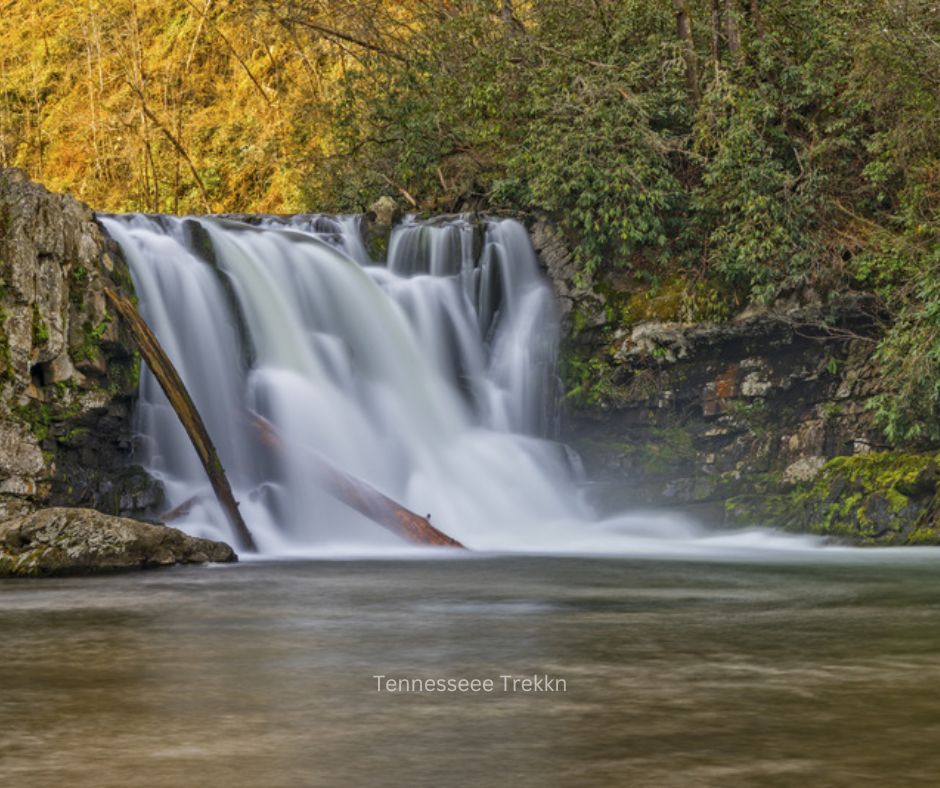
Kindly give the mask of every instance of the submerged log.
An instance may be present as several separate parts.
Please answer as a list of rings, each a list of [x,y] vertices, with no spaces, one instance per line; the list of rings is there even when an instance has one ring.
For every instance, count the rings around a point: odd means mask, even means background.
[[[200,496],[194,495],[172,509],[160,515],[158,521],[164,524],[168,523],[185,516],[189,514],[194,506],[199,502]]]
[[[308,455],[314,475],[330,495],[386,529],[408,540],[419,544],[463,548],[462,544],[436,528],[425,518],[405,508],[367,483],[335,467],[317,452],[310,449]],[[263,443],[276,451],[283,451],[284,442],[274,425],[258,414],[251,414],[251,421]]]
[[[253,538],[242,517],[220,460],[203,421],[173,364],[131,301],[106,287],[105,294],[128,326],[142,356],[163,390],[187,433],[205,469],[217,498],[232,527],[241,549],[252,551],[257,549]]]

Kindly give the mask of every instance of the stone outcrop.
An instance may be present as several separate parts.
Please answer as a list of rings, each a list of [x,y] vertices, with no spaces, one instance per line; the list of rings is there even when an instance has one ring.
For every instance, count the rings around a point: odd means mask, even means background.
[[[711,523],[730,525],[773,525],[863,542],[901,544],[940,543],[936,522],[938,477],[933,454],[908,454],[885,442],[868,405],[885,385],[871,356],[877,340],[865,311],[846,303],[834,321],[831,313],[824,322],[817,306],[752,312],[722,324],[639,323],[602,350],[608,360],[599,375],[592,401],[570,406],[563,438],[574,445],[583,458],[595,504],[602,510],[660,507],[683,509]]]
[[[607,319],[604,296],[594,288],[591,280],[579,275],[579,267],[568,242],[559,228],[545,217],[527,223],[532,243],[541,265],[548,275],[556,296],[563,333],[570,336],[585,329],[597,329],[604,325]]]
[[[384,260],[387,256],[390,238],[394,224],[401,218],[402,213],[400,207],[395,199],[386,195],[376,200],[370,207],[364,216],[361,227],[364,243],[371,257],[376,260]]]
[[[712,519],[723,519],[726,500],[740,495],[776,492],[814,478],[832,457],[872,452],[881,440],[866,405],[879,383],[869,359],[873,343],[847,314],[836,336],[822,328],[813,311],[778,313],[769,311],[722,324],[640,323],[611,350],[612,371],[598,405],[572,410],[568,434],[581,452],[590,476],[598,480],[597,495],[612,505],[695,507]]]
[[[105,515],[93,510],[69,508],[50,508],[0,522],[0,577],[33,577],[113,572],[181,564],[237,561],[233,549],[224,543],[192,537],[174,528]]]
[[[940,545],[940,496],[938,490],[940,468],[936,452],[916,453],[888,451],[835,457],[826,463],[815,476],[760,494],[743,495],[726,500],[726,517],[731,524],[769,523],[792,530],[812,533],[863,544],[900,545]]]
[[[876,425],[869,405],[885,384],[872,357],[879,336],[866,304],[846,298],[824,305],[814,293],[800,293],[767,309],[750,309],[721,322],[680,322],[643,316],[660,313],[678,314],[682,299],[677,285],[667,284],[657,296],[630,291],[621,281],[584,282],[579,279],[575,262],[561,231],[542,218],[529,225],[535,247],[555,290],[563,320],[562,370],[567,397],[560,439],[574,446],[584,461],[590,499],[601,512],[657,508],[680,509],[716,526],[771,525],[867,543],[940,544],[940,496],[934,453],[912,454],[888,444]]]
[[[128,271],[121,259],[110,252],[90,209],[69,197],[50,193],[17,170],[0,169],[0,519],[50,505],[85,506],[114,514],[140,514],[158,505],[162,490],[139,468],[131,465],[131,405],[137,389],[139,360],[127,335],[106,302],[103,291],[105,284],[133,292]]]

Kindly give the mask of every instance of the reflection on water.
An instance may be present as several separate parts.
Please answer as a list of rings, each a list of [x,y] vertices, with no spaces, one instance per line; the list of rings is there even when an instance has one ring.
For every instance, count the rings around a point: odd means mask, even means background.
[[[880,553],[810,565],[762,565],[547,558],[252,564],[229,568],[187,569],[104,578],[26,582],[0,581],[0,784],[15,786],[426,786],[794,786],[936,785],[940,762],[940,570],[932,554],[903,559]],[[547,674],[567,680],[567,692],[462,694],[378,694],[373,674],[412,678],[496,678],[501,674]]]

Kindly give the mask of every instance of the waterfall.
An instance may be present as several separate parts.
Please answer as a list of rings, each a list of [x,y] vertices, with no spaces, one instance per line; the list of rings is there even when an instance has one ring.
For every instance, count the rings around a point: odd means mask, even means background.
[[[333,499],[317,485],[309,462],[313,451],[421,515],[429,514],[434,525],[475,550],[601,550],[662,552],[717,538],[675,515],[621,516],[600,522],[580,497],[570,450],[552,440],[556,415],[558,326],[551,289],[540,271],[525,229],[515,220],[406,222],[392,231],[386,265],[370,260],[356,217],[301,217],[240,221],[222,217],[188,218],[112,214],[100,220],[128,261],[143,315],[177,367],[203,417],[262,555],[386,553],[404,549],[399,539]],[[139,461],[166,486],[169,507],[193,501],[188,513],[174,524],[198,536],[231,539],[228,526],[184,430],[151,373],[142,369],[136,416]],[[256,412],[271,422],[284,439],[281,452],[264,451],[250,417]]]
[[[128,261],[143,315],[175,363],[205,421],[262,553],[283,553],[316,546],[393,545],[398,540],[330,498],[314,484],[309,461],[311,450],[419,513],[461,541],[478,548],[505,546],[508,533],[528,525],[586,516],[570,478],[567,453],[550,439],[556,390],[557,323],[551,291],[540,272],[524,228],[515,221],[453,221],[436,226],[408,222],[394,230],[386,266],[371,263],[355,218],[313,217],[252,225],[221,218],[183,218],[131,215],[100,218]],[[194,498],[198,501],[180,525],[196,534],[227,539],[229,530],[211,495],[199,460],[155,379],[143,369],[136,417],[141,461],[166,487],[171,507]],[[281,457],[263,453],[249,416],[254,411],[272,422],[286,439]]]

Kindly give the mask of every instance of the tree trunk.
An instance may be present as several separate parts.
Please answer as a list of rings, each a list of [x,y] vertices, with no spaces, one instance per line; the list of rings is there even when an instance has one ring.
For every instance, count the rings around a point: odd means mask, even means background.
[[[750,12],[751,22],[758,37],[759,38],[763,38],[765,31],[763,20],[759,4],[759,0],[750,0]]]
[[[241,517],[238,506],[213,443],[193,402],[175,368],[155,336],[132,303],[107,287],[104,293],[128,326],[142,356],[163,390],[186,431],[205,469],[218,500],[232,527],[241,549],[252,551],[257,549],[251,533]]]
[[[739,58],[741,46],[740,32],[738,24],[737,11],[734,0],[724,0],[724,13],[723,17],[724,33],[728,49],[733,58]]]
[[[721,4],[722,0],[711,0],[711,55],[716,76],[720,69],[720,59],[721,55],[720,50],[722,31],[722,19]],[[727,7],[728,0],[724,0]]]
[[[390,531],[410,541],[421,544],[462,548],[462,544],[432,526],[428,520],[405,508],[368,484],[336,468],[317,452],[310,450],[307,454],[313,476],[333,497]],[[253,413],[251,420],[262,442],[267,446],[279,452],[283,450],[284,441],[275,427],[267,419]]]
[[[677,34],[682,46],[683,56],[686,72],[686,81],[689,94],[695,104],[699,101],[699,92],[698,63],[693,39],[691,18],[689,13],[687,0],[673,0],[676,18],[676,24]]]

